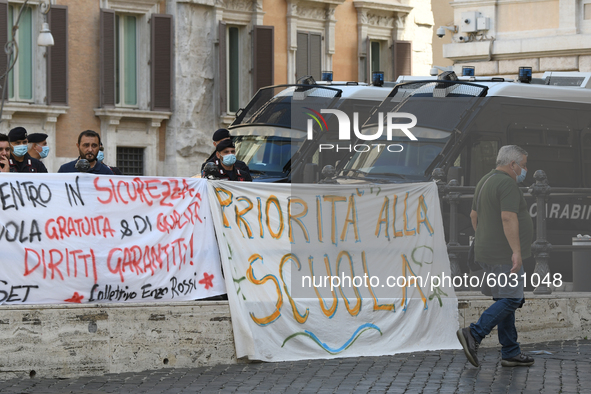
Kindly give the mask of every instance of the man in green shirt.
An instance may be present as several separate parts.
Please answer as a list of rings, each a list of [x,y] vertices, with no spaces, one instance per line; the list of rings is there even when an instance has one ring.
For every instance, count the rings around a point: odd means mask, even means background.
[[[508,145],[500,149],[497,158],[497,167],[480,180],[475,191],[471,214],[472,225],[475,231],[475,259],[487,273],[495,276],[496,284],[491,289],[495,303],[482,313],[477,323],[473,323],[468,327],[458,330],[457,335],[468,359],[473,365],[478,367],[477,350],[481,341],[497,326],[499,342],[502,346],[502,367],[532,366],[535,359],[522,353],[519,346],[515,324],[515,310],[524,304],[524,281],[525,277],[522,260],[531,256],[531,244],[533,236],[533,224],[523,194],[517,185],[525,179],[527,168],[527,152],[518,146]]]

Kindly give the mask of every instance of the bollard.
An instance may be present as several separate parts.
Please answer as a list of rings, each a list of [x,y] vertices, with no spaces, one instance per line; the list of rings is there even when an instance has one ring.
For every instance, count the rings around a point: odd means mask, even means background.
[[[540,281],[550,273],[549,266],[549,256],[552,246],[546,239],[546,201],[551,189],[548,184],[545,172],[541,170],[537,170],[534,175],[535,184],[530,187],[529,191],[536,199],[537,206],[536,227],[536,239],[531,248],[536,262],[534,273],[539,275]],[[552,290],[545,284],[541,284],[534,290],[534,294],[551,294]]]
[[[576,250],[572,252],[573,260],[573,292],[591,292],[591,250]],[[572,237],[572,246],[580,246],[591,245],[591,237],[588,235],[583,236],[579,234],[578,237]]]

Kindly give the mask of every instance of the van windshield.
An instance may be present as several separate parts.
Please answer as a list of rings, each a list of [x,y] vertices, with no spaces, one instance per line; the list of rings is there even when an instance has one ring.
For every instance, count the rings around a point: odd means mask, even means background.
[[[294,107],[301,108],[311,107],[319,110],[323,108],[331,108],[341,95],[342,91],[335,88],[320,86],[294,85],[279,85],[270,87],[262,88],[258,91],[245,108],[238,113],[235,120],[231,126],[260,125],[274,126],[290,128],[298,130],[306,130],[307,126],[307,118],[298,116],[292,117]]]
[[[284,168],[291,158],[292,151],[297,151],[303,143],[304,139],[276,136],[245,135],[235,137],[234,142],[237,153],[237,159],[246,163],[255,177],[258,174],[270,176],[280,176],[287,175],[288,171],[284,171]]]
[[[451,133],[445,131],[415,127],[413,130],[419,141],[411,141],[405,137],[395,137],[390,141],[384,138],[367,144],[357,145],[358,152],[355,153],[343,169],[342,175],[349,176],[370,178],[374,177],[381,178],[388,178],[407,179],[414,181],[425,180],[425,172],[429,166],[438,156],[450,138]]]
[[[411,181],[427,180],[430,175],[425,173],[440,154],[444,155],[453,133],[463,131],[458,129],[464,118],[486,93],[487,87],[456,81],[441,81],[420,81],[397,85],[391,93],[372,114],[361,130],[361,134],[368,136],[381,135],[380,139],[376,140],[365,138],[356,139],[355,152],[342,168],[341,174],[345,176],[407,179]],[[390,123],[395,125],[409,123],[408,113],[416,117],[416,125],[409,131],[419,140],[411,141],[398,126],[388,131]],[[391,117],[390,113],[401,113],[401,118]],[[391,132],[392,140],[387,140],[386,135]]]

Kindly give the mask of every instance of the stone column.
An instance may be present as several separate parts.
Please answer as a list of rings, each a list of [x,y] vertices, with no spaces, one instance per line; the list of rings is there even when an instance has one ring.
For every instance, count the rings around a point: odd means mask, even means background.
[[[117,158],[117,150],[115,134],[120,123],[121,116],[105,115],[99,115],[101,122],[101,140],[103,144],[104,148],[104,162],[109,163],[116,166]]]
[[[367,47],[368,27],[367,10],[362,8],[357,8],[358,28],[358,81],[365,81],[368,73],[367,66],[367,57],[369,53],[369,48]]]
[[[288,0],[287,9],[287,84],[294,84],[296,81],[295,74],[296,76],[296,62],[297,40],[297,27],[298,23],[297,0]]]
[[[322,71],[333,71],[333,64],[332,60],[335,52],[335,26],[337,21],[334,16],[335,14],[335,6],[330,4],[326,10],[325,23],[325,43],[326,63]]]

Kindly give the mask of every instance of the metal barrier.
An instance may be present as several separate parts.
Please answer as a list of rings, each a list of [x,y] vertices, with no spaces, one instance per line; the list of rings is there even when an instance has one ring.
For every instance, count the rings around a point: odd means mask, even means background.
[[[558,188],[550,187],[545,172],[541,170],[537,170],[534,175],[535,183],[528,188],[520,188],[526,196],[533,196],[536,200],[537,205],[536,228],[536,239],[532,245],[532,251],[536,263],[534,272],[543,278],[550,273],[549,264],[549,259],[551,251],[568,251],[591,250],[591,245],[582,246],[564,245],[551,245],[547,239],[547,228],[546,224],[547,216],[546,206],[548,197],[552,194],[560,194],[564,196],[591,196],[591,188]],[[446,175],[443,169],[438,168],[433,171],[433,177],[437,182],[440,198],[449,203],[449,238],[447,246],[451,267],[452,276],[462,276],[460,263],[459,252],[467,252],[470,246],[460,245],[458,241],[459,233],[457,221],[458,217],[458,207],[461,200],[473,200],[475,186],[459,186],[459,182],[454,179],[445,184]],[[534,294],[552,294],[552,289],[545,284],[541,284],[534,290]],[[464,287],[457,290],[466,290]]]

